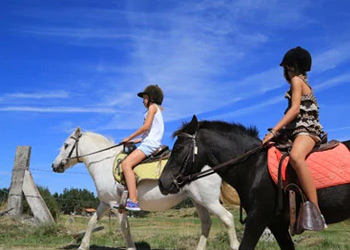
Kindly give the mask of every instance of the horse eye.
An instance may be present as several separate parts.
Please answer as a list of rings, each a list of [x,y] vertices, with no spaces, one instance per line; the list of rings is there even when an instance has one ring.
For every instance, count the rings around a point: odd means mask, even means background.
[[[67,149],[69,145],[66,143],[64,143],[64,149]]]

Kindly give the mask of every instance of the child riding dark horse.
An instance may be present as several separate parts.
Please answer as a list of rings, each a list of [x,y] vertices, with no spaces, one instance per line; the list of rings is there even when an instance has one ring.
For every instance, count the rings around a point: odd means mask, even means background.
[[[306,72],[311,71],[311,64],[312,60],[309,52],[301,47],[297,47],[288,51],[285,55],[280,65],[284,70],[284,76],[286,80],[290,85],[290,90],[285,94],[289,101],[289,105],[283,117],[270,131],[265,137],[262,142],[263,145],[267,145],[267,142],[274,138],[281,130],[294,142],[290,154],[290,163],[297,175],[302,188],[309,200],[319,208],[315,184],[305,159],[316,145],[321,142],[321,135],[323,134],[322,127],[319,122],[318,104],[313,91],[309,84]],[[322,214],[321,219],[324,221]],[[326,227],[325,221],[323,226]]]
[[[264,229],[268,227],[274,235],[281,249],[286,250],[294,250],[294,244],[288,231],[289,219],[286,213],[288,208],[284,207],[282,211],[276,213],[278,188],[273,181],[268,171],[267,162],[267,149],[261,147],[261,141],[258,137],[258,131],[253,128],[246,128],[241,125],[222,122],[206,121],[198,122],[195,115],[191,121],[173,134],[178,137],[173,147],[172,153],[166,165],[159,182],[160,191],[164,194],[179,192],[179,185],[176,181],[186,176],[192,177],[206,165],[213,167],[231,160],[255,148],[260,147],[258,151],[236,164],[221,168],[215,171],[228,183],[237,190],[243,207],[247,213],[246,224],[241,244],[239,249],[254,249]],[[347,183],[328,187],[317,190],[319,205],[328,224],[335,223],[350,218],[350,181]],[[343,169],[349,169],[350,163]],[[286,193],[282,200],[287,200]],[[349,141],[345,143],[349,149]],[[191,177],[186,179],[191,182]]]

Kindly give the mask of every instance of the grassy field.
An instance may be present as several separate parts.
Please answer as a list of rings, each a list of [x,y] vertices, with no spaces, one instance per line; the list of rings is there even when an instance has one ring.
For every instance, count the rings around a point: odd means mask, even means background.
[[[134,240],[138,249],[146,249],[159,250],[174,249],[189,250],[195,249],[200,232],[200,221],[195,217],[195,213],[193,208],[177,210],[171,210],[163,212],[149,213],[145,218],[130,218],[131,229]],[[77,249],[79,245],[75,241],[71,235],[85,229],[89,218],[79,216],[71,217],[62,215],[59,219],[57,225],[36,227],[32,225],[28,219],[13,218],[7,217],[0,217],[0,250],[16,250],[25,249],[29,250],[44,249]],[[346,221],[334,225],[330,225],[326,231],[320,233],[308,232],[293,238],[296,244],[296,249],[301,250],[345,250],[350,249],[350,221]],[[125,249],[125,244],[118,226],[118,220],[113,216],[110,220],[107,215],[99,224],[104,226],[104,230],[94,233],[91,242],[91,250],[100,250]],[[208,244],[208,250],[228,249],[228,240],[224,226],[216,217],[213,217],[213,225]],[[270,250],[279,249],[275,242],[263,242],[261,239],[256,250]],[[243,226],[238,222],[238,212],[234,211],[236,219],[236,226],[239,238],[241,238],[243,230]]]

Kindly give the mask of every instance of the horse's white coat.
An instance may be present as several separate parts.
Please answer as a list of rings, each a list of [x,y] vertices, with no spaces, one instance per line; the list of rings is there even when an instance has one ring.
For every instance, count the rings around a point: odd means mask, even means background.
[[[185,186],[178,194],[163,196],[158,187],[158,181],[142,181],[138,187],[138,199],[143,210],[150,211],[162,211],[170,208],[178,204],[187,197],[190,197],[194,203],[201,222],[202,229],[200,239],[196,250],[206,249],[206,244],[212,222],[210,216],[209,211],[218,216],[225,225],[228,231],[231,249],[238,249],[239,245],[234,226],[233,215],[222,206],[219,201],[221,179],[218,175],[214,174],[197,180]],[[113,203],[120,200],[124,187],[115,181],[112,174],[113,162],[116,155],[122,150],[122,146],[113,149],[81,158],[81,159],[87,167],[94,181],[100,203],[96,212],[89,221],[86,233],[78,250],[85,250],[89,249],[91,233],[97,222],[101,218],[108,208],[112,208]],[[103,149],[112,146],[113,142],[98,134],[88,132],[81,135],[78,144],[78,154],[83,155]],[[76,138],[82,134],[79,128],[65,141],[66,147],[62,147],[52,166],[54,171],[62,171],[73,166],[77,163],[76,159],[67,159],[69,153],[73,148],[75,141],[72,137]],[[130,233],[130,229],[126,211],[117,213],[120,225],[128,250],[132,250],[136,249]],[[76,156],[75,148],[71,157]]]

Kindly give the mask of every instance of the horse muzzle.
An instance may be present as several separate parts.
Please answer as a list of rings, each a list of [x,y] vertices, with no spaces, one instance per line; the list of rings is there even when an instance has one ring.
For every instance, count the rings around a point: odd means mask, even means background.
[[[164,195],[173,194],[178,193],[181,189],[181,187],[175,179],[172,179],[168,181],[164,182],[164,180],[160,179],[158,184],[161,192]]]
[[[52,170],[57,173],[63,173],[65,170],[65,165],[63,161],[61,162],[59,163],[61,164],[56,165],[54,162],[52,165]]]
[[[169,193],[169,192],[168,188],[165,188],[162,181],[160,180],[158,180],[158,185],[160,190],[163,195],[168,195]]]

